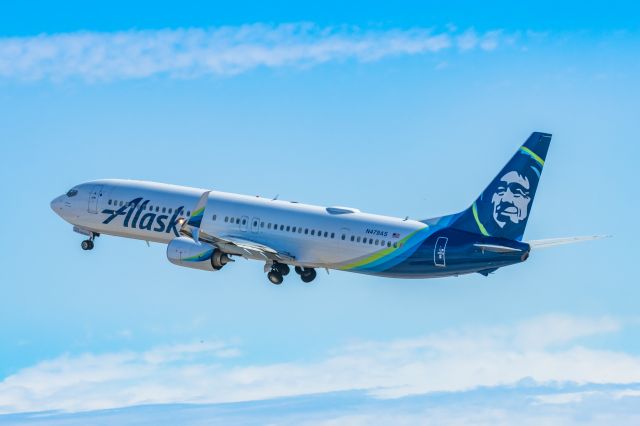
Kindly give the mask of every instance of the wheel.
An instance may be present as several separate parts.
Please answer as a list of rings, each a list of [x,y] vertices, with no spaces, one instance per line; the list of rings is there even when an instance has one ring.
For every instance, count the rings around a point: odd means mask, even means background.
[[[278,264],[278,269],[280,273],[284,276],[287,276],[290,272],[290,268],[288,265],[284,264]]]
[[[310,283],[311,282],[316,278],[317,274],[315,270],[316,269],[306,269],[302,272],[301,277],[302,281],[306,283]]]
[[[83,240],[81,244],[81,248],[86,251],[87,250],[92,250],[94,246],[94,245],[93,241],[89,240]]]
[[[304,269],[299,266],[295,266],[295,271],[298,275],[302,275],[303,271],[303,270]]]
[[[271,270],[267,275],[269,280],[272,284],[279,285],[283,282],[283,277],[281,273],[279,271],[275,270]]]

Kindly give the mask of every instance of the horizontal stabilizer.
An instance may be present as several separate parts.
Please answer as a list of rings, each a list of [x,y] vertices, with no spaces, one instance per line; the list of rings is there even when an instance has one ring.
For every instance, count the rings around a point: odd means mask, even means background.
[[[572,237],[556,238],[537,240],[528,241],[528,243],[532,249],[539,249],[574,243],[596,240],[611,237],[611,235],[595,235],[593,236],[576,236]]]
[[[522,249],[506,246],[491,244],[487,244],[477,243],[473,245],[485,251],[501,253],[505,253],[522,252]]]

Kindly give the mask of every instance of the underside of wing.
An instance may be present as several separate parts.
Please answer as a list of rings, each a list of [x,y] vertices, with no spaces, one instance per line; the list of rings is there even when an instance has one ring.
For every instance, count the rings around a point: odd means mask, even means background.
[[[555,246],[582,242],[595,240],[612,237],[609,235],[595,235],[591,236],[580,236],[557,238],[545,239],[528,241],[528,243],[532,249],[539,249],[553,247]]]
[[[277,250],[269,246],[234,236],[229,236],[225,235],[221,236],[201,235],[201,239],[206,240],[215,245],[221,250],[228,253],[238,255],[249,258],[260,259],[282,262],[292,262],[296,258],[287,252]]]

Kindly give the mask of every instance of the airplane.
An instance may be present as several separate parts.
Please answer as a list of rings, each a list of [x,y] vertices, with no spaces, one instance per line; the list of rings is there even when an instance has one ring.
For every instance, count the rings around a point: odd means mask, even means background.
[[[598,236],[560,238],[523,242],[523,237],[552,135],[534,131],[469,208],[458,213],[424,220],[417,220],[364,213],[355,208],[339,206],[324,207],[283,200],[244,195],[145,181],[117,179],[96,180],[77,185],[51,202],[53,211],[73,226],[73,230],[87,237],[81,244],[82,250],[93,250],[95,237],[109,235],[167,244],[166,256],[175,265],[209,271],[218,271],[239,257],[264,262],[264,270],[271,284],[281,284],[292,266],[303,282],[308,283],[316,279],[316,269],[337,270],[395,278],[429,278],[478,273],[486,276],[500,268],[526,261],[533,249],[602,238]]]

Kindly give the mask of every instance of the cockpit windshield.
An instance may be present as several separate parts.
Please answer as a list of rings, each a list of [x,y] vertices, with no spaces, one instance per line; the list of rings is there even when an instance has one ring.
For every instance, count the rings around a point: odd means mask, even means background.
[[[78,191],[77,189],[73,188],[74,189],[70,189],[66,194],[67,197],[72,197],[76,195],[77,195]]]

